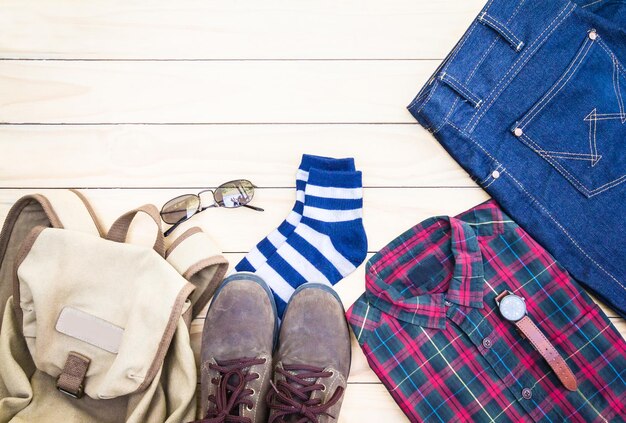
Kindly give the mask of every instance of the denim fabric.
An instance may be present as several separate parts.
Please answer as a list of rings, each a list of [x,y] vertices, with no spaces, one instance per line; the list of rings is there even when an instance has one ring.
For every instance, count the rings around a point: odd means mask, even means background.
[[[455,47],[407,109],[491,196],[585,286],[626,318],[626,104],[626,1],[614,0],[490,0]]]

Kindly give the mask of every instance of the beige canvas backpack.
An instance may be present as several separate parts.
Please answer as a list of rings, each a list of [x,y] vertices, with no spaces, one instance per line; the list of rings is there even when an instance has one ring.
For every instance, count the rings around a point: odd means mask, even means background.
[[[49,193],[29,195],[19,199],[9,212],[0,236],[0,311],[2,315],[0,330],[0,422],[178,422],[194,420],[196,412],[197,369],[190,343],[189,322],[207,303],[226,272],[229,263],[217,251],[210,239],[198,228],[189,229],[176,238],[166,250],[157,209],[150,204],[128,212],[115,221],[106,234],[99,228],[93,211],[79,192],[67,190],[56,190]],[[145,213],[153,219],[157,228],[156,240],[152,248],[125,242],[131,223],[138,213]]]

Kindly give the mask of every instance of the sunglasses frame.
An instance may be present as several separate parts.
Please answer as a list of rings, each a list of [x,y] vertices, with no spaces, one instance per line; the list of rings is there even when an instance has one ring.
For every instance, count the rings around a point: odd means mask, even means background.
[[[219,207],[232,208],[246,207],[256,211],[263,211],[265,209],[247,204],[254,198],[254,189],[259,188],[247,179],[235,179],[221,184],[214,189],[206,189],[194,194],[184,194],[173,198],[167,201],[162,207],[160,211],[161,219],[166,223],[163,217],[164,209],[167,204],[179,198],[194,196],[198,198],[198,205],[195,211],[191,215],[183,217],[173,224],[170,228],[165,231],[164,236],[166,237],[181,224],[197,214],[207,209]],[[245,182],[249,183],[253,188],[251,196],[248,203],[232,207],[227,207],[216,200],[215,193],[217,191],[225,185],[237,183],[242,183]],[[211,192],[213,199],[213,204],[203,207],[201,194],[206,193],[207,192]]]

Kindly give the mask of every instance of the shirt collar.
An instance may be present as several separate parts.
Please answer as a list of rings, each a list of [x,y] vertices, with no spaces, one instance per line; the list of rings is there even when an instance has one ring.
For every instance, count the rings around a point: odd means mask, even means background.
[[[384,312],[406,322],[426,327],[443,329],[446,325],[447,302],[467,307],[482,308],[484,281],[482,255],[478,240],[479,236],[491,236],[502,232],[505,224],[511,221],[504,217],[495,202],[488,201],[455,218],[445,216],[430,218],[412,228],[386,246],[368,262],[366,272],[366,294],[370,303]]]

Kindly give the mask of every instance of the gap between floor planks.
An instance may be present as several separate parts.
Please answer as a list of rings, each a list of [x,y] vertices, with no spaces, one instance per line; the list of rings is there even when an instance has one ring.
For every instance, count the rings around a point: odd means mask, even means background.
[[[0,126],[0,152],[13,159],[1,165],[3,177],[0,181],[2,187],[27,187],[162,188],[170,187],[196,189],[207,188],[228,180],[244,177],[265,188],[295,187],[295,173],[303,153],[340,157],[354,157],[357,168],[363,172],[363,184],[368,187],[476,187],[475,183],[430,134],[418,125],[309,124],[303,125],[114,125],[94,126],[72,125]],[[62,157],[64,165],[59,167],[57,160],[50,160],[49,152],[52,145],[57,157]]]
[[[232,59],[385,59],[444,58],[484,5],[484,0],[435,0],[423,1],[401,0],[362,0],[286,2],[282,0],[242,0],[237,2],[202,0],[177,1],[175,7],[167,0],[116,2],[97,0],[86,2],[51,2],[43,0],[4,0],[0,22],[4,34],[0,41],[0,56],[10,58],[45,59],[181,59],[185,60]]]

